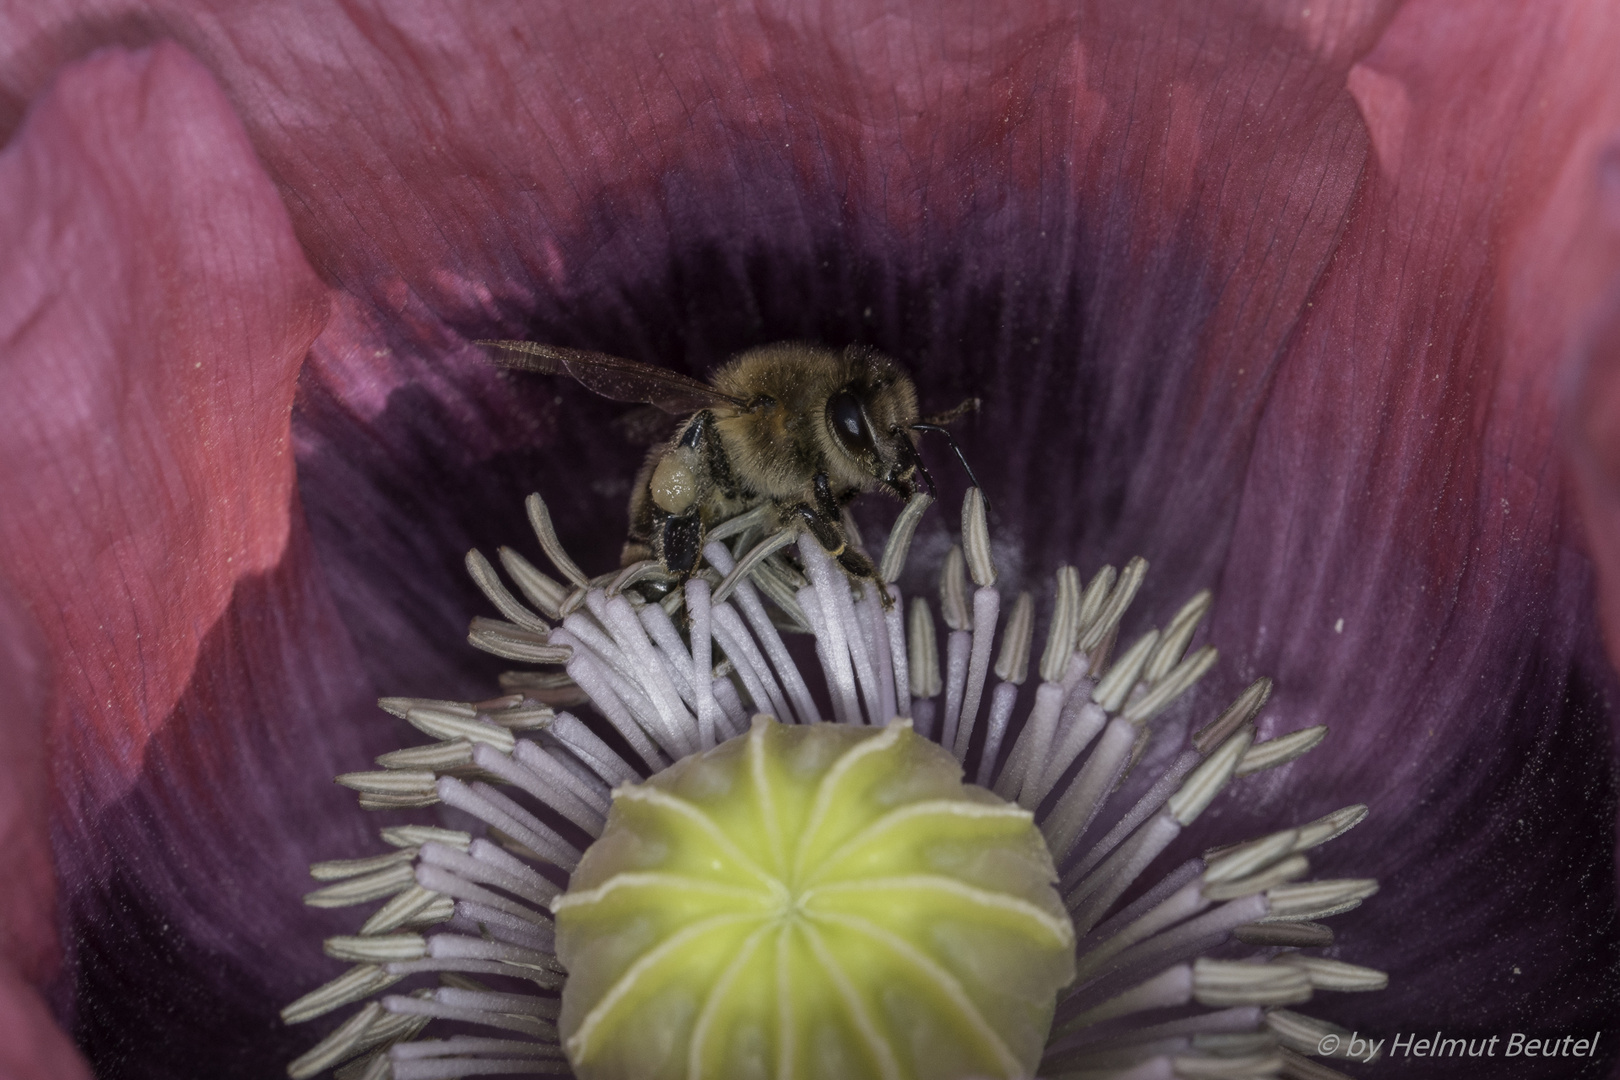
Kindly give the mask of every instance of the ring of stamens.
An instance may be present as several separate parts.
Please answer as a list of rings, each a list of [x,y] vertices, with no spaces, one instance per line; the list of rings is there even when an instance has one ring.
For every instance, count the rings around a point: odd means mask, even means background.
[[[899,715],[951,753],[977,781],[1033,814],[1055,860],[1064,905],[1075,922],[1077,979],[1063,990],[1039,1067],[1043,1077],[1180,1076],[1336,1077],[1340,1073],[1310,1058],[1338,1028],[1292,1009],[1317,993],[1382,989],[1383,974],[1315,955],[1335,939],[1321,920],[1354,907],[1377,889],[1368,879],[1308,880],[1310,853],[1362,819],[1362,806],[1192,859],[1144,889],[1137,878],[1235,779],[1285,765],[1323,740],[1324,727],[1256,738],[1270,680],[1255,682],[1149,781],[1124,784],[1165,716],[1216,660],[1213,648],[1189,649],[1211,599],[1201,592],[1164,625],[1118,648],[1120,625],[1147,568],[1141,560],[1083,579],[1062,567],[1035,688],[1024,688],[1034,655],[1033,597],[1017,597],[992,650],[1002,610],[981,499],[964,503],[962,544],[947,561],[941,588],[946,662],[941,665],[931,605],[895,589],[912,533],[929,500],[919,495],[903,510],[879,565],[881,581],[854,588],[812,540],[765,536],[759,516],[743,515],[711,533],[701,573],[658,603],[642,603],[622,572],[590,580],[563,550],[538,495],[528,502],[539,545],[566,580],[559,583],[510,548],[498,553],[513,593],[487,559],[471,552],[468,569],[504,619],[475,619],[468,638],[483,650],[544,669],[503,675],[504,697],[476,703],[386,699],[381,704],[435,741],[382,756],[378,770],[339,777],[371,809],[448,805],[478,821],[483,835],[422,825],[383,829],[389,854],[315,865],[312,905],[381,904],[356,935],[328,940],[327,953],[354,966],[283,1011],[289,1023],[356,1008],[288,1071],[299,1078],[337,1066],[340,1080],[410,1080],[504,1072],[569,1073],[557,1020],[564,977],[549,907],[608,818],[612,791],[744,732],[754,710],[793,724],[879,725]],[[812,632],[833,715],[824,717],[782,636]],[[421,1039],[432,1020],[457,1021],[488,1033]],[[1253,949],[1248,959],[1209,959],[1221,945]],[[566,711],[589,701],[596,717]]]

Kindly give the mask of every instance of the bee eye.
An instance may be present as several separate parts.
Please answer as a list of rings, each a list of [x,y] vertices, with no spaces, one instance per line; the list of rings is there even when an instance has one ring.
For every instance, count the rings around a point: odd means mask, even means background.
[[[872,436],[859,402],[853,394],[847,391],[843,391],[830,398],[827,407],[827,418],[830,426],[844,448],[853,455],[864,454],[877,455]]]

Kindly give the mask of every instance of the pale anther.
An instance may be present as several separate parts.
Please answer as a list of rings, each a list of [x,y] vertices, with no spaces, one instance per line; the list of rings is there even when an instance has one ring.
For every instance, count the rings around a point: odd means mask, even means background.
[[[526,499],[525,506],[529,519],[544,552],[558,570],[578,588],[588,587],[589,580],[563,547],[557,535],[548,509],[544,501],[538,493],[533,493]]]
[[[1199,623],[1212,605],[1214,595],[1207,589],[1199,592],[1186,602],[1166,627],[1159,647],[1145,668],[1143,678],[1150,683],[1156,683],[1168,673],[1180,659]]]
[[[1268,678],[1262,677],[1246,688],[1232,704],[1214,721],[1197,732],[1192,739],[1194,748],[1206,753],[1239,727],[1253,719],[1264,705],[1271,692],[1273,682]]]
[[[975,584],[980,587],[989,587],[995,584],[997,576],[993,562],[984,498],[979,488],[975,487],[967,491],[962,508],[962,539],[968,570]]]
[[[509,547],[503,546],[497,550],[501,564],[526,598],[543,614],[554,620],[561,619],[561,605],[568,595],[569,589],[535,567],[517,551]]]
[[[483,594],[509,620],[520,627],[543,634],[550,629],[549,625],[527,608],[512,595],[485,556],[476,549],[470,549],[465,558],[465,566],[470,576]]]
[[[923,513],[934,502],[933,497],[923,492],[917,492],[909,498],[891,529],[879,567],[879,579],[886,584],[892,584],[898,580],[906,562],[917,525]]]
[[[968,630],[971,626],[971,615],[969,611],[965,559],[960,545],[953,545],[948,554],[941,572],[939,590],[943,619],[950,630]]]
[[[908,626],[908,663],[911,695],[915,697],[927,699],[939,695],[943,686],[932,615],[925,598],[913,597],[909,611]]]
[[[1078,646],[1079,651],[1088,653],[1102,643],[1104,639],[1116,629],[1119,621],[1133,599],[1146,573],[1148,566],[1146,560],[1138,556],[1128,562],[1094,620],[1082,630]]]
[[[1294,760],[1313,749],[1326,737],[1328,730],[1325,725],[1317,725],[1253,745],[1236,768],[1236,775],[1240,777],[1282,765]]]
[[[1156,647],[1160,636],[1158,630],[1150,630],[1140,638],[1116,660],[1092,692],[1092,699],[1110,713],[1118,712],[1137,681],[1148,659]]]
[[[1040,673],[1043,680],[1055,683],[1063,678],[1074,652],[1083,616],[1078,571],[1072,566],[1059,567],[1056,576],[1056,596],[1053,613],[1040,665]]]
[[[1004,628],[1001,647],[994,670],[999,679],[1014,685],[1021,685],[1027,676],[1033,638],[1034,620],[1033,597],[1027,590],[1020,593],[1010,613]]]

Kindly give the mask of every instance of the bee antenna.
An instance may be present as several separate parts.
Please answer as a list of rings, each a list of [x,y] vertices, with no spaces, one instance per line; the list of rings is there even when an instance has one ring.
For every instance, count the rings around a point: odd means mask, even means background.
[[[982,489],[960,448],[948,430],[941,425],[923,422],[911,425],[911,430],[939,433],[944,436],[967,474],[974,487],[979,487],[983,495]],[[985,497],[985,507],[989,508],[989,499]],[[929,482],[932,489],[931,478]]]

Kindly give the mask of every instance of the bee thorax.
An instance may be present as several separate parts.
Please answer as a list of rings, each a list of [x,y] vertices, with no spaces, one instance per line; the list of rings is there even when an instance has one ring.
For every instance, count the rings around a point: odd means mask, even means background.
[[[699,464],[696,452],[689,447],[676,447],[667,453],[654,469],[649,485],[649,491],[655,504],[668,513],[676,515],[685,513],[699,497]]]

